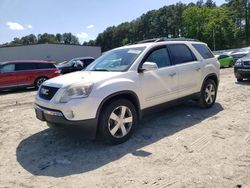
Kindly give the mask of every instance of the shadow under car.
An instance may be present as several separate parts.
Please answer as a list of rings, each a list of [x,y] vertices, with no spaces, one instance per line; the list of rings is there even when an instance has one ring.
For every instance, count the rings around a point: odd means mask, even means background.
[[[23,168],[32,174],[38,176],[64,177],[70,175],[83,173],[97,169],[109,163],[117,160],[129,153],[136,156],[145,157],[154,154],[142,150],[141,148],[154,143],[160,140],[199,123],[206,119],[214,116],[224,109],[218,102],[212,108],[206,109],[199,109],[194,102],[188,102],[178,106],[172,107],[143,118],[138,127],[139,127],[132,137],[126,142],[120,145],[109,146],[99,141],[87,141],[75,136],[76,135],[56,131],[52,129],[48,129],[33,135],[21,141],[16,150],[16,154],[17,160]]]

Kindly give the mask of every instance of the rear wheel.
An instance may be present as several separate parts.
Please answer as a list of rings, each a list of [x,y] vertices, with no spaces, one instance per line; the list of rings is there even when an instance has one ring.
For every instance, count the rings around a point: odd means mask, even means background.
[[[120,99],[118,100],[108,104],[102,111],[100,118],[99,124],[100,132],[105,141],[106,142],[110,144],[120,144],[126,141],[130,138],[134,131],[137,123],[137,115],[135,107],[131,102],[125,99]]]
[[[36,89],[38,89],[42,84],[44,82],[49,79],[45,77],[39,77],[41,78],[37,78],[34,84]]]
[[[201,91],[201,94],[199,102],[200,106],[204,108],[208,108],[212,107],[216,100],[217,94],[217,86],[215,82],[213,80],[209,79],[207,80],[206,80]]]

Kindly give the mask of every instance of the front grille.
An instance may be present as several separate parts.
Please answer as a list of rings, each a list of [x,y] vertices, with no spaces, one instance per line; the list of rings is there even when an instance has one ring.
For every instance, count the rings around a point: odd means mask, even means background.
[[[46,86],[41,86],[41,88],[39,90],[39,97],[46,100],[51,100],[59,89],[59,88],[52,87]]]
[[[245,61],[244,64],[246,66],[250,66],[250,61]]]

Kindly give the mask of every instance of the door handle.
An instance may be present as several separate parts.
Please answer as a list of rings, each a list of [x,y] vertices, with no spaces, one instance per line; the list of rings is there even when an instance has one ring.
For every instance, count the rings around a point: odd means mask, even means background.
[[[173,77],[177,74],[175,73],[170,73],[169,76],[171,77]]]
[[[199,67],[194,70],[198,71],[202,69],[201,68]]]

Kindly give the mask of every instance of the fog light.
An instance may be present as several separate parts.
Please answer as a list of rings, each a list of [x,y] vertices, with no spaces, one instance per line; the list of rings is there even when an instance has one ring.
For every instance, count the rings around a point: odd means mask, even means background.
[[[64,115],[67,117],[65,118],[72,119],[74,118],[74,114],[73,111],[66,111]]]

